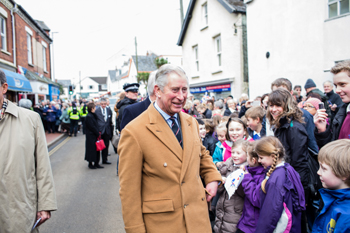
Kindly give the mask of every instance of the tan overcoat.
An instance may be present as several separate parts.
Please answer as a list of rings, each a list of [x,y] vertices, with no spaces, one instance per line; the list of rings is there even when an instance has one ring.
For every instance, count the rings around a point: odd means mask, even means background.
[[[0,233],[29,233],[36,219],[36,213],[43,210],[52,211],[57,209],[56,199],[53,179],[44,130],[41,120],[39,115],[33,111],[18,107],[9,101],[5,114],[5,118],[0,122]]]
[[[211,233],[211,227],[208,214],[208,206],[205,191],[200,176],[204,178],[206,184],[213,181],[220,181],[221,177],[214,164],[207,150],[202,145],[199,135],[198,123],[194,118],[182,112],[179,113],[183,138],[183,150],[181,147],[171,129],[152,103],[149,108],[125,127],[122,132],[118,150],[120,157],[119,173],[120,177],[120,193],[125,229],[127,233],[155,232],[180,233]]]

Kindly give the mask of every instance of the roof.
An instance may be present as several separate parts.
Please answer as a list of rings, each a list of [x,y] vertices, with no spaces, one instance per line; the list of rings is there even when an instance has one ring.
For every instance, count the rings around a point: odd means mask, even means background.
[[[216,0],[230,13],[245,13],[246,11],[246,7],[243,1],[244,0]],[[188,7],[185,19],[184,20],[182,27],[177,44],[177,45],[182,46],[183,41],[188,27],[190,21],[192,17],[193,10],[196,2],[196,0],[191,0]]]
[[[155,60],[158,56],[153,53],[152,54],[145,56],[137,56],[138,64],[138,68],[137,66],[138,72],[150,72],[158,69],[157,64],[156,66]],[[136,56],[132,56],[132,58],[136,66]]]
[[[102,85],[107,83],[107,77],[103,76],[105,77],[100,76],[102,77],[88,77],[93,80],[99,84],[101,84]]]
[[[57,83],[61,84],[63,87],[69,87],[67,86],[72,85],[71,80],[57,80]]]
[[[37,81],[43,82],[48,84],[49,82],[48,80],[43,78],[36,74],[28,70],[27,70],[25,74],[25,76],[28,80]]]
[[[127,72],[122,73],[122,74],[117,76],[116,79],[116,80],[120,80],[124,77],[128,76],[128,74],[129,70],[125,71]]]
[[[43,21],[35,20],[40,26],[42,29],[49,31],[51,30]]]

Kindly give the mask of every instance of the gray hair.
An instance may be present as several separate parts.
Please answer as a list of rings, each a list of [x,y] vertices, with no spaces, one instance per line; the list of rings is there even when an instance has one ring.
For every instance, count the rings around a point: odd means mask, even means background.
[[[154,95],[154,91],[155,81],[156,74],[158,70],[151,72],[148,79],[147,91],[149,96],[150,96]]]
[[[7,79],[5,74],[3,70],[1,68],[0,71],[0,82],[2,86],[4,83],[7,83]]]
[[[106,98],[100,98],[99,102],[107,102]]]
[[[159,86],[160,90],[163,91],[164,91],[164,87],[168,84],[168,75],[172,73],[175,73],[181,77],[182,77],[186,78],[187,82],[188,85],[189,81],[188,83],[188,77],[187,77],[185,72],[181,67],[170,64],[164,64],[166,65],[162,65],[158,70],[156,74],[155,81],[156,85]]]
[[[214,102],[214,106],[220,108],[218,109],[223,109],[224,105],[222,101],[219,100]]]
[[[324,82],[323,85],[327,83],[331,84],[332,86],[333,84],[333,82],[329,80],[328,80]]]
[[[19,102],[19,107],[24,107],[22,108],[30,109],[32,106],[32,101],[28,99],[21,99]]]
[[[226,104],[227,102],[227,105],[233,104],[231,103],[236,103],[234,99],[231,99],[227,100]]]

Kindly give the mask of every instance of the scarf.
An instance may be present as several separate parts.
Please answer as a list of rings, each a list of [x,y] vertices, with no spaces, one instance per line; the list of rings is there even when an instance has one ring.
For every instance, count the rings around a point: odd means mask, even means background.
[[[1,109],[0,120],[1,121],[4,119],[5,113],[8,103],[6,99],[4,99],[3,104]]]

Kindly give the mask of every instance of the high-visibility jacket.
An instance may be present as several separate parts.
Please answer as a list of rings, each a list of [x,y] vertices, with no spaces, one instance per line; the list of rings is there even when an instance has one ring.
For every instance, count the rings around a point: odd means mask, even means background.
[[[69,107],[68,111],[67,112],[69,116],[70,119],[75,120],[79,120],[80,118],[80,108],[78,107]]]
[[[85,105],[83,105],[80,109],[80,116],[82,117],[86,117],[88,113],[88,107]],[[84,114],[84,110],[85,108],[85,112]]]

